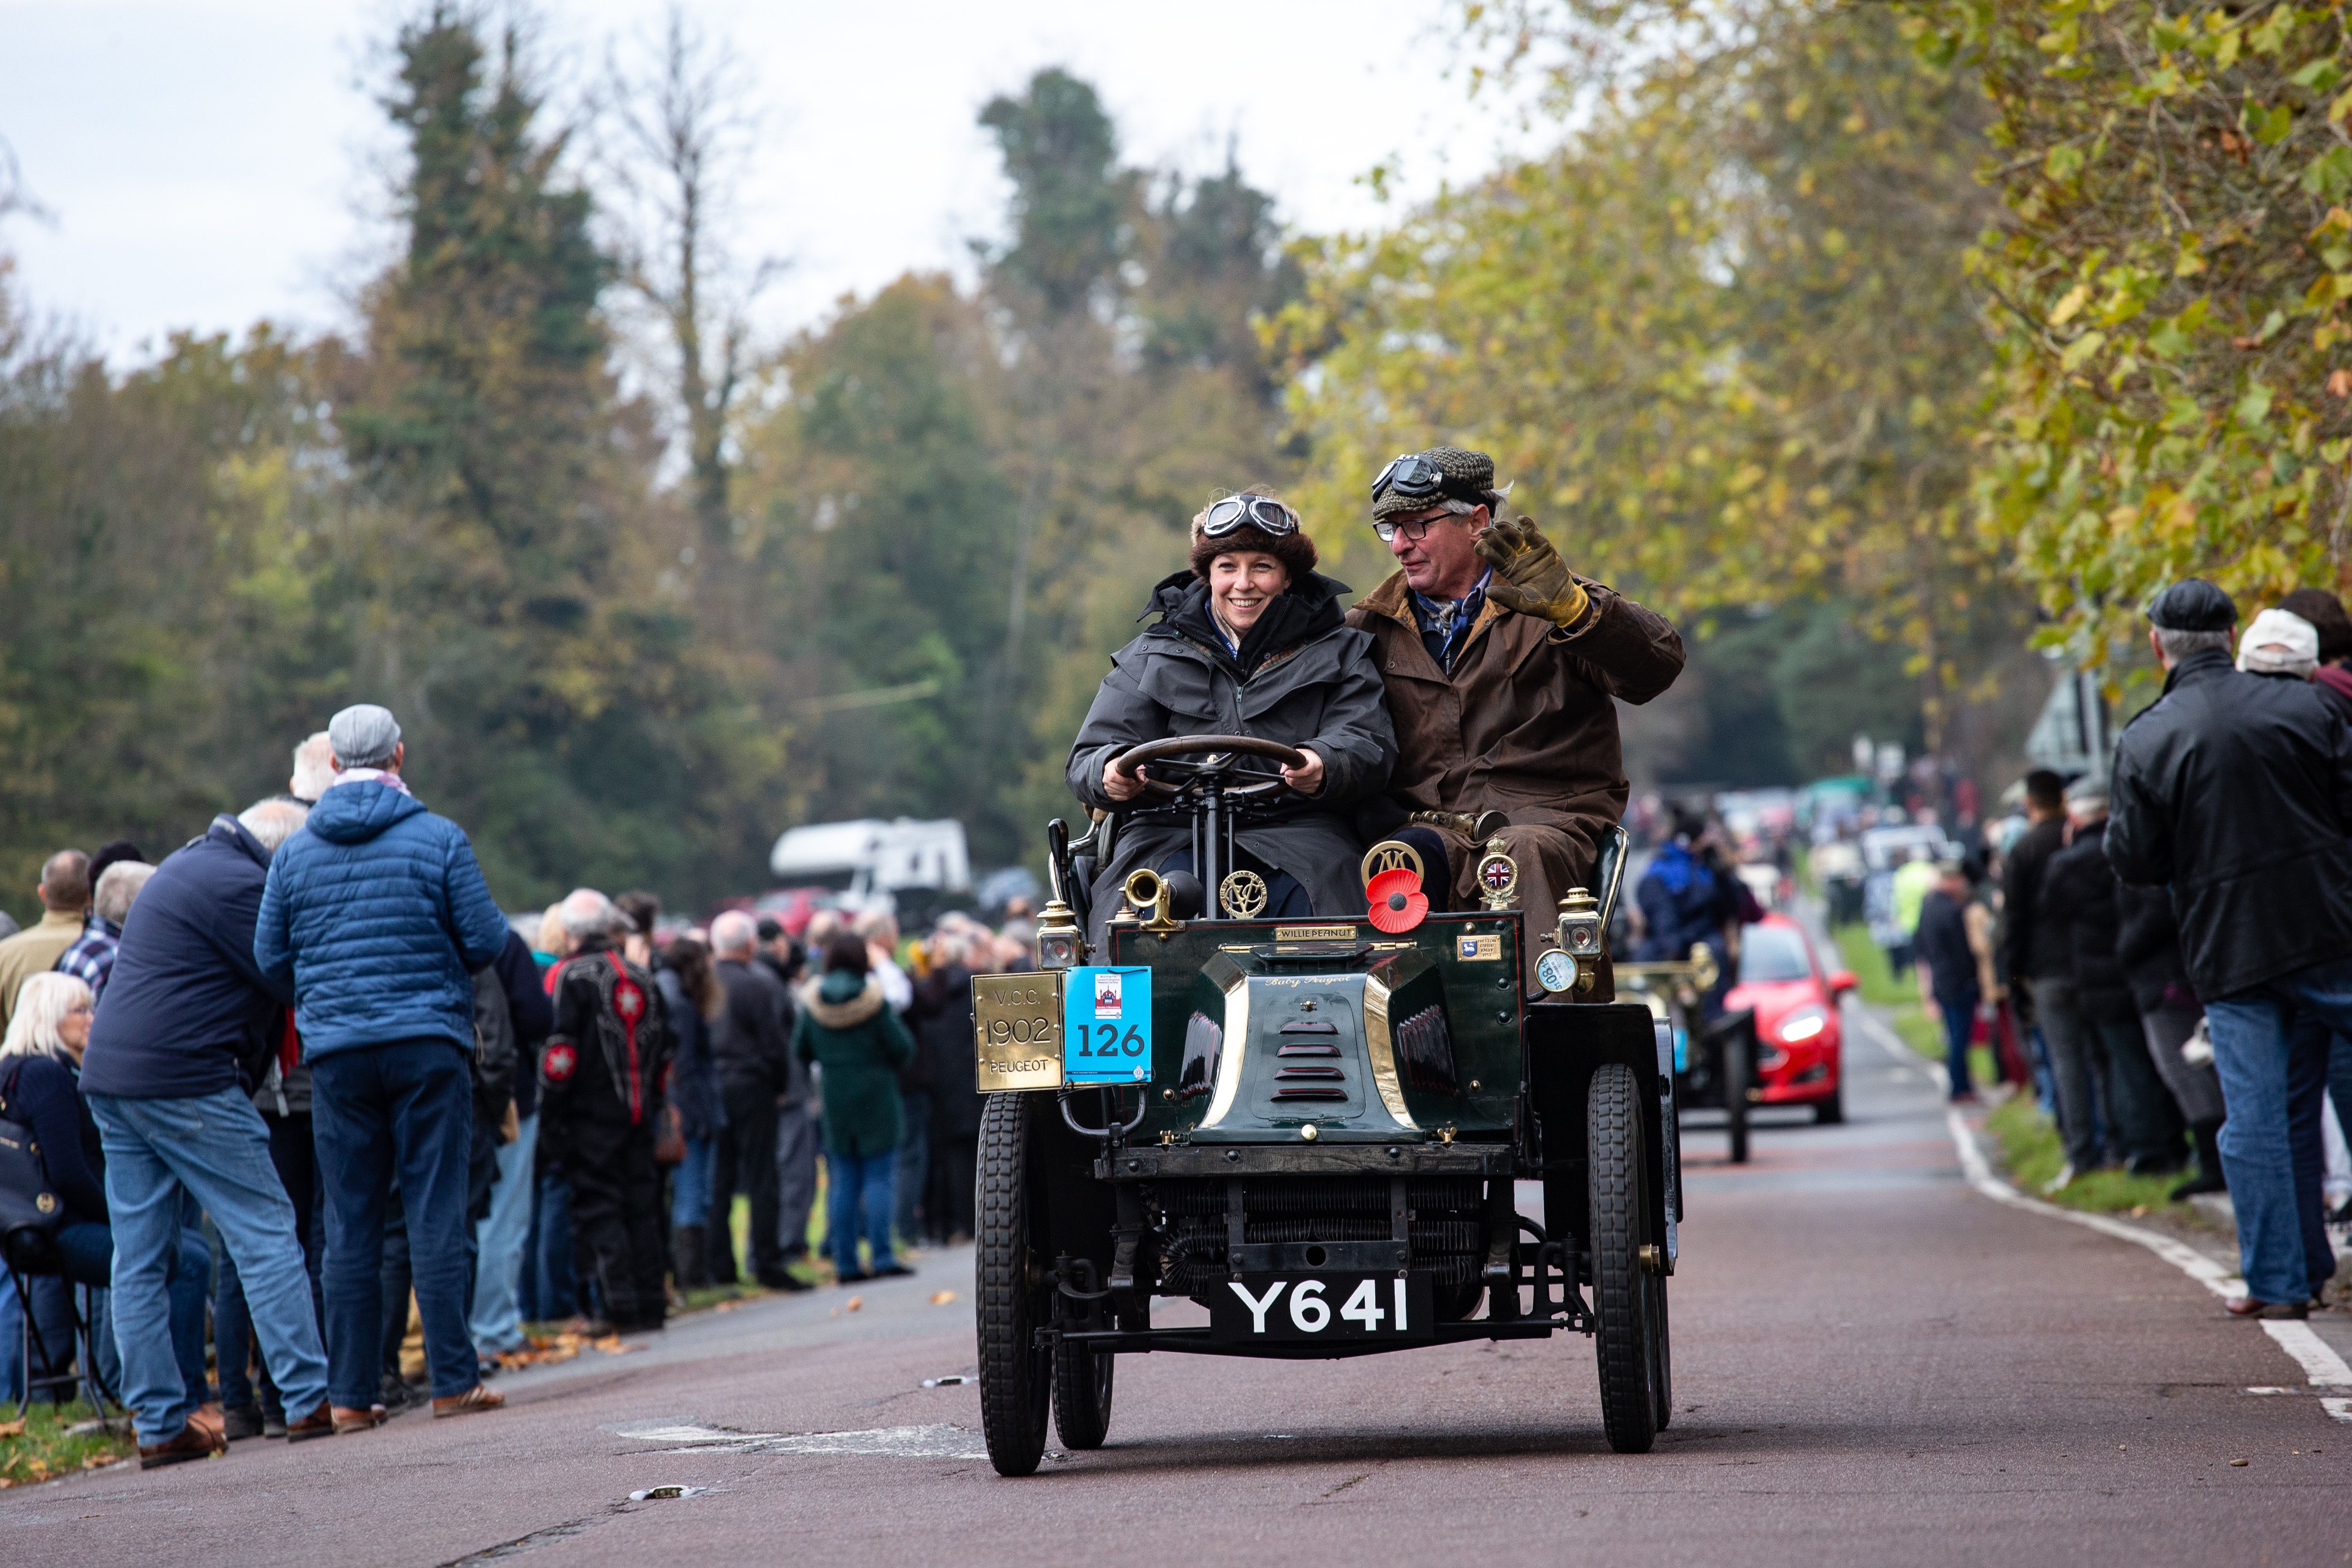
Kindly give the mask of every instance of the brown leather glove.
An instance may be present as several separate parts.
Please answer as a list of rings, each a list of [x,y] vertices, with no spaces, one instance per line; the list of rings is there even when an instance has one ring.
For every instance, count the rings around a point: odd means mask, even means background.
[[[1590,603],[1586,590],[1575,579],[1552,544],[1542,535],[1531,518],[1522,516],[1515,522],[1498,520],[1477,537],[1475,552],[1495,568],[1498,580],[1489,584],[1488,596],[1507,610],[1549,621],[1564,629],[1582,618]]]

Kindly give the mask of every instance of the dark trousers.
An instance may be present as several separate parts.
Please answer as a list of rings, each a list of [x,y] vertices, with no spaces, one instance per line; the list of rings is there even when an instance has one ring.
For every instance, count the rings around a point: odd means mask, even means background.
[[[733,1197],[740,1190],[750,1200],[750,1270],[754,1279],[765,1283],[782,1271],[776,1151],[778,1111],[775,1090],[767,1085],[727,1086],[721,1093],[728,1124],[718,1134],[709,1226],[710,1270],[714,1283],[733,1283],[737,1277],[730,1221]]]
[[[2116,1124],[2109,1142],[2120,1141],[2126,1157],[2139,1166],[2170,1170],[2184,1162],[2186,1124],[2178,1103],[2158,1071],[2140,1022],[2135,1015],[2129,1020],[2095,1017],[2090,1022],[2102,1039],[2109,1066],[2110,1100]]]
[[[312,1117],[308,1111],[281,1116],[264,1110],[271,1162],[294,1208],[298,1237],[310,1280],[314,1310],[320,1314],[322,1329],[323,1195],[318,1182]],[[222,1405],[232,1407],[256,1404],[256,1381],[249,1370],[255,1340],[240,1277],[226,1247],[220,1249],[214,1301],[214,1334]],[[274,1411],[279,1405],[265,1368],[259,1380],[259,1402]]]
[[[930,1129],[932,1097],[929,1089],[902,1093],[902,1110],[905,1131],[898,1148],[893,1185],[895,1211],[894,1223],[898,1238],[910,1243],[928,1232],[919,1227],[926,1194],[926,1184],[930,1152]]]
[[[932,1177],[930,1186],[932,1206],[927,1219],[931,1238],[940,1241],[959,1236],[969,1237],[975,1233],[974,1215],[977,1135],[934,1136],[931,1152]]]
[[[467,1327],[465,1207],[473,1131],[468,1058],[454,1042],[429,1038],[335,1052],[313,1061],[313,1121],[318,1162],[326,1194],[325,1303],[331,1399],[337,1405],[365,1409],[379,1394],[385,1310],[383,1284],[385,1209],[392,1183],[398,1179],[433,1394],[439,1398],[460,1394],[478,1383],[478,1363]]]
[[[1976,1016],[1981,994],[1972,986],[1965,991],[1948,994],[1939,988],[1934,993],[1946,1037],[1949,1092],[1954,1098],[1972,1092],[1969,1051]]]
[[[661,1171],[653,1159],[654,1134],[650,1125],[614,1128],[542,1122],[543,1135],[558,1139],[564,1150],[562,1165],[571,1188],[575,1279],[594,1285],[605,1317],[621,1330],[660,1327],[666,1313]]]

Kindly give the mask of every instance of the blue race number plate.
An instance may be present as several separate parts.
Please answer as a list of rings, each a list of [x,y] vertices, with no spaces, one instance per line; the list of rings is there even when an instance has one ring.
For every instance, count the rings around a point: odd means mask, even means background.
[[[1100,1084],[1148,1082],[1151,1064],[1150,970],[1145,967],[1087,966],[1068,970],[1065,995],[1064,1065],[1066,1082]]]

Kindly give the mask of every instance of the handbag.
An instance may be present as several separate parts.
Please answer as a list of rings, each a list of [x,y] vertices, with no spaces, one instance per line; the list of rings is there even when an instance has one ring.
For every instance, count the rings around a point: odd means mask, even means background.
[[[0,1095],[0,1247],[13,1264],[25,1258],[28,1250],[37,1255],[47,1251],[64,1217],[64,1205],[52,1187],[31,1130],[9,1117],[7,1100]],[[15,1089],[15,1074],[10,1074],[5,1089]]]

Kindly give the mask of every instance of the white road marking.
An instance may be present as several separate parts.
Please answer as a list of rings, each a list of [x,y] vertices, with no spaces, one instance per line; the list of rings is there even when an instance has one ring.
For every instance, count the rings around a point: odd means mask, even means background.
[[[1983,1195],[2011,1206],[2073,1223],[2145,1247],[2223,1298],[2243,1294],[2244,1282],[2221,1264],[2180,1242],[2154,1231],[2101,1215],[2067,1209],[2027,1197],[1994,1176],[1970,1129],[1957,1110],[1947,1110],[1947,1123],[1968,1183]],[[2302,1366],[2314,1388],[2352,1388],[2352,1368],[2305,1322],[2265,1321],[2260,1326]],[[2322,1404],[2334,1419],[2352,1424],[2352,1398],[2328,1398]]]

